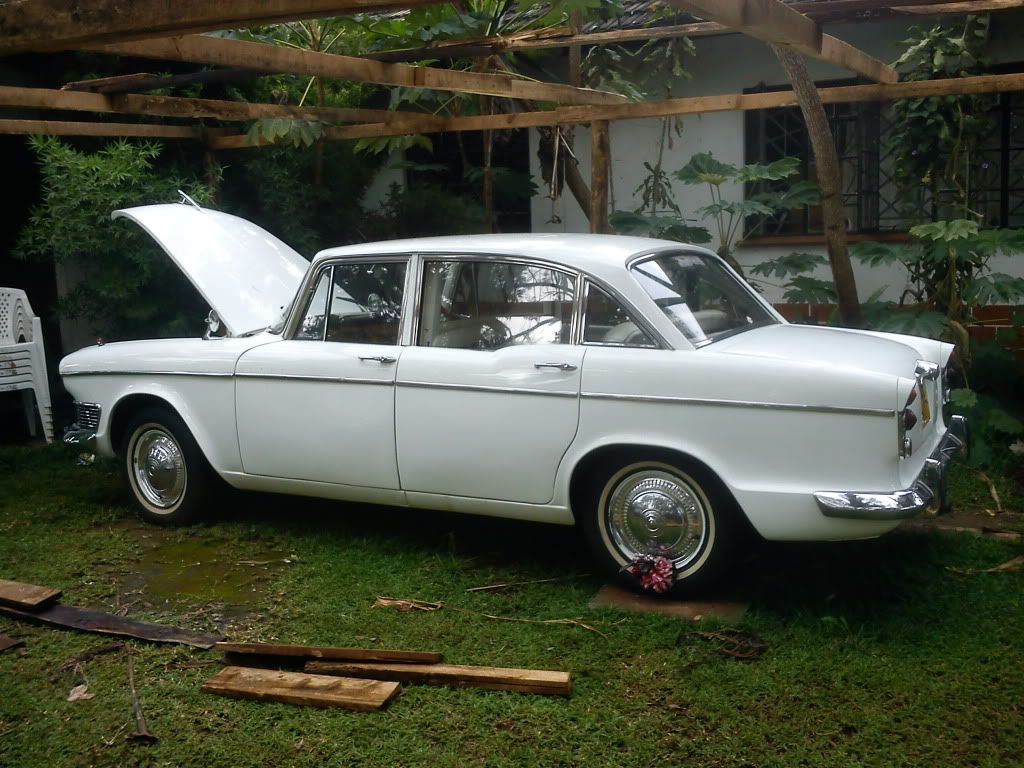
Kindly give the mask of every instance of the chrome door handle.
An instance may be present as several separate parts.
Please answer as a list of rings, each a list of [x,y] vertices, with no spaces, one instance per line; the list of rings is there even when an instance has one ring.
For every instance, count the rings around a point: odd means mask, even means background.
[[[552,368],[567,372],[577,370],[578,366],[570,363],[535,363],[535,369]]]
[[[397,358],[391,356],[377,355],[375,356],[359,356],[360,361],[372,361],[384,364],[392,364],[396,362]]]

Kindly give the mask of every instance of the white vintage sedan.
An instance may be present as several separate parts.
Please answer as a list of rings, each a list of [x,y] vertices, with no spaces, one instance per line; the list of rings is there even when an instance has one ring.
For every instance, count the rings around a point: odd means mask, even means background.
[[[629,237],[580,235],[488,235],[396,241],[327,249],[309,262],[265,230],[236,217],[186,203],[140,207],[114,212],[144,228],[188,276],[213,309],[206,338],[126,342],[89,347],[64,358],[59,371],[77,403],[77,422],[66,439],[118,458],[143,518],[156,523],[187,523],[199,517],[218,478],[236,488],[580,525],[601,565],[635,584],[654,562],[675,588],[705,585],[727,566],[745,529],[771,540],[841,540],[879,536],[909,517],[942,506],[946,463],[966,448],[966,422],[942,417],[952,345],[923,338],[790,324],[711,251],[678,243]]]

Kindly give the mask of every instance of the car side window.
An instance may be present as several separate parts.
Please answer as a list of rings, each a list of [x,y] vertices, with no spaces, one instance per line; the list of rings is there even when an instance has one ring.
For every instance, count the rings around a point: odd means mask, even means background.
[[[494,260],[438,259],[424,262],[423,291],[417,344],[425,346],[480,350],[494,350],[509,346],[531,344],[562,344],[570,341],[576,280],[572,275],[543,265]]]
[[[320,276],[304,317],[295,334],[294,338],[298,340],[304,340],[323,341],[325,325],[327,313],[327,301],[332,274],[332,270],[328,267]]]
[[[602,289],[592,283],[588,283],[586,296],[583,340],[585,344],[591,344],[640,348],[657,348],[658,344],[642,329],[638,326],[629,313],[619,302]]]
[[[398,343],[407,263],[392,261],[335,264],[332,269],[333,275],[330,285],[330,307],[327,317],[325,340],[331,342],[394,345]]]

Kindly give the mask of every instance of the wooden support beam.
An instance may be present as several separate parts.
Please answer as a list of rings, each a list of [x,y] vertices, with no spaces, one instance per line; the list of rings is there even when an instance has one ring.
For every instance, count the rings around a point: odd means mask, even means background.
[[[248,27],[258,24],[436,4],[438,0],[233,0],[229,2],[213,2],[207,0],[99,0],[13,0],[0,4],[0,55],[28,51],[54,51],[90,44],[164,37],[169,35]]]
[[[568,28],[558,28],[514,35],[455,39],[435,42],[427,47],[378,52],[360,56],[380,61],[411,62],[432,59],[446,60],[494,55],[509,51],[541,50],[578,46],[617,44],[658,39],[735,34],[741,33],[717,22],[696,22],[692,23],[573,34]],[[978,0],[968,3],[956,0],[887,0],[820,0],[816,2],[790,4],[790,8],[797,10],[816,21],[866,21],[872,19],[856,13],[875,10],[890,16],[896,13],[921,13],[938,14],[975,12],[1024,7],[1024,0]],[[823,35],[823,46],[830,36]],[[968,5],[974,10],[961,8]]]
[[[502,74],[491,74],[386,63],[349,56],[296,49],[271,44],[195,35],[134,43],[126,43],[88,48],[101,52],[166,60],[194,62],[387,85],[423,88],[570,104],[624,104],[628,99],[617,94],[556,84],[534,82]]]
[[[0,119],[0,134],[48,135],[61,136],[137,137],[179,139],[197,139],[196,129],[187,126],[86,122]]]
[[[476,116],[444,119],[443,132],[511,129],[589,123],[596,120],[620,120],[654,118],[729,111],[743,111],[798,106],[794,92],[787,90],[763,93],[707,96],[634,103],[616,106],[566,107],[544,111]],[[823,103],[883,102],[908,98],[1024,91],[1024,74],[1007,74],[896,83],[823,88],[819,90]],[[379,123],[373,124],[325,128],[325,138],[339,140],[404,135],[412,131],[403,131]],[[226,135],[212,138],[209,144],[216,149],[234,149],[254,146],[245,135]],[[427,133],[432,130],[425,125],[416,133]]]
[[[269,118],[278,118],[332,122],[378,122],[394,127],[401,125],[419,127],[432,123],[440,129],[445,120],[432,114],[358,108],[305,107],[191,98],[130,94],[107,95],[96,93],[47,89],[0,86],[0,107],[13,107],[184,118],[210,118],[229,121],[245,121]]]
[[[898,73],[891,67],[846,43],[822,32],[818,23],[779,0],[670,0],[671,4],[683,10],[692,12],[707,20],[716,22],[766,42],[787,45],[804,54],[853,71],[877,82],[894,83],[898,81]]]
[[[603,234],[609,232],[608,217],[608,204],[610,169],[610,148],[609,125],[607,120],[595,120],[591,125],[591,174],[590,231],[597,234]]]
[[[134,92],[142,92],[159,89],[188,87],[197,83],[232,83],[251,80],[270,73],[263,73],[251,70],[231,69],[206,69],[199,71],[174,75],[157,75],[142,73],[123,75],[70,82],[62,86],[62,90],[85,91],[110,94]]]

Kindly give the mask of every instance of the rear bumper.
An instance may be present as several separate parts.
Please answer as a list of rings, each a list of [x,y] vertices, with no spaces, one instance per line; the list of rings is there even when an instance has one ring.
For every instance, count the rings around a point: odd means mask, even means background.
[[[913,485],[909,489],[891,492],[828,491],[815,493],[814,497],[823,515],[833,518],[882,521],[896,521],[913,517],[925,512],[936,513],[944,504],[946,486],[945,477],[948,464],[956,456],[966,456],[968,451],[968,427],[966,419],[961,416],[952,416],[949,426],[938,446],[925,463]]]

